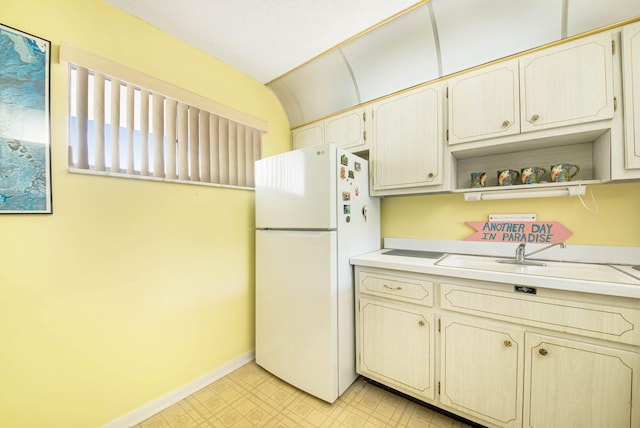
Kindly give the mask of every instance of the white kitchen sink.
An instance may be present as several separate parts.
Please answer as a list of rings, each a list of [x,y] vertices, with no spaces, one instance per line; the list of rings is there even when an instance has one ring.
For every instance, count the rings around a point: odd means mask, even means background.
[[[451,254],[434,264],[445,267],[498,272],[527,275],[588,281],[629,284],[634,285],[640,285],[640,271],[636,270],[629,266],[567,262],[560,262],[544,261],[544,266],[521,264],[503,263],[498,260],[510,260],[492,257]]]

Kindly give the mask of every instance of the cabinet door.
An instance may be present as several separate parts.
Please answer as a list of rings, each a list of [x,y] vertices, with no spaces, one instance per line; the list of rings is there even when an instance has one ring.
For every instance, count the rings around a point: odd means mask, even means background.
[[[516,134],[520,132],[518,69],[518,60],[511,60],[464,75],[450,80],[448,90],[449,121],[448,132],[448,144],[455,144],[483,139]]]
[[[381,101],[373,106],[373,157],[371,161],[373,177],[373,190],[396,189],[440,185],[443,179],[442,164],[443,149],[442,114],[442,87],[433,85]]]
[[[335,144],[340,147],[350,150],[363,148],[366,143],[365,124],[365,112],[364,108],[360,108],[326,119],[325,122],[326,142]]]
[[[323,122],[315,122],[292,131],[292,145],[294,150],[297,149],[323,144],[324,142],[324,126]]]
[[[638,354],[588,344],[526,333],[524,426],[534,428],[560,427],[599,428],[605,427],[628,428],[640,426],[640,421],[637,414],[638,398],[638,388],[637,381],[640,358]],[[635,414],[631,414],[635,406]]]
[[[625,165],[627,169],[640,169],[640,21],[623,27],[622,35],[623,61],[624,113],[625,111]]]
[[[474,321],[443,316],[441,320],[441,403],[450,407],[481,419],[499,427],[520,427],[522,423],[522,385],[524,332],[519,330],[480,324]]]
[[[520,59],[521,127],[522,132],[595,121],[613,118],[612,40],[609,31],[535,53]]]
[[[421,308],[410,305],[361,297],[359,303],[359,321],[360,325],[359,350],[359,373],[414,396],[430,399],[434,399],[434,316]]]

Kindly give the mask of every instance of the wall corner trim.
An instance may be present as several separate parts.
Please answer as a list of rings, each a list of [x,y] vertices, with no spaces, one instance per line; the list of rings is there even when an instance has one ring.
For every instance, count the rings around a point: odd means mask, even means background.
[[[105,424],[102,428],[120,428],[131,427],[145,420],[167,408],[230,373],[255,359],[255,350],[252,350],[226,363],[199,377],[185,385],[158,398],[132,411]]]

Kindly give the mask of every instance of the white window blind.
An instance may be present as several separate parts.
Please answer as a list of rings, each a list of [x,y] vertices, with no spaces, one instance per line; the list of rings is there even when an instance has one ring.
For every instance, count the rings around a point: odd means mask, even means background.
[[[70,135],[70,166],[71,170],[94,172],[98,174],[167,180],[194,183],[203,183],[252,188],[254,184],[254,161],[261,158],[261,138],[263,130],[258,127],[230,118],[231,114],[219,114],[187,98],[199,97],[189,93],[182,99],[177,88],[165,85],[175,93],[173,97],[114,76],[73,63],[68,59],[70,72],[69,99]]]

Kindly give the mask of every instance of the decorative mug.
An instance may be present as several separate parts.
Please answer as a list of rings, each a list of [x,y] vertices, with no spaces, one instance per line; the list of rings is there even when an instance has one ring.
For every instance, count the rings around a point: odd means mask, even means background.
[[[521,174],[517,171],[512,169],[506,169],[502,170],[497,170],[497,182],[498,186],[506,186],[511,185],[516,183],[518,178]]]
[[[533,166],[535,167],[530,167],[522,168],[520,177],[523,184],[528,184],[539,183],[544,175],[546,174],[547,170],[543,168]]]
[[[570,181],[574,177],[580,172],[580,168],[578,165],[566,163],[562,163],[558,164],[550,165],[550,176],[552,182],[563,182]],[[571,169],[575,169],[575,173],[574,171],[573,174],[570,174]]]
[[[481,188],[485,187],[486,183],[486,172],[472,172],[471,175],[471,187],[474,188]]]

